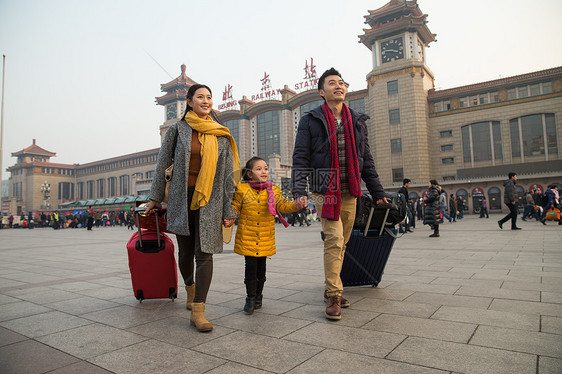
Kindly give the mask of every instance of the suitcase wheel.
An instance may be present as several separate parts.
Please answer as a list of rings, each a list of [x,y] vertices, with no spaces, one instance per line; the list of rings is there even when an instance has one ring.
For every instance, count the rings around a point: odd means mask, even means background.
[[[137,289],[136,299],[140,301],[138,302],[142,302],[143,298],[144,300],[143,291],[139,289],[138,291]]]
[[[321,233],[320,233],[322,241],[325,241],[325,234],[322,230]]]
[[[173,302],[176,297],[177,299],[177,293],[175,288],[174,287],[170,287],[169,290],[169,298],[172,299]]]

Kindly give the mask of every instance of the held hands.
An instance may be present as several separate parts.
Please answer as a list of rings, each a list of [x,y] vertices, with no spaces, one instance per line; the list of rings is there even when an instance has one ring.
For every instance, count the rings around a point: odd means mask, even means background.
[[[387,199],[385,198],[387,197],[383,197],[382,199],[377,200],[375,204],[386,203],[388,203]]]
[[[223,223],[224,227],[230,227],[234,224],[235,220],[236,219],[223,219]]]
[[[294,202],[294,204],[295,208],[299,210],[302,209],[307,206],[307,196],[300,196],[302,197],[298,197]]]

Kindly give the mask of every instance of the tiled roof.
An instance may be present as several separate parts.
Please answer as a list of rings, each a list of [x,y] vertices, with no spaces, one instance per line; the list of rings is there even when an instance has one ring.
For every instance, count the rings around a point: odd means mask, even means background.
[[[56,156],[56,153],[51,152],[44,149],[36,145],[36,141],[37,140],[33,139],[33,144],[30,146],[22,150],[15,152],[12,153],[12,156],[17,157],[15,156],[26,155],[36,155],[52,157]]]

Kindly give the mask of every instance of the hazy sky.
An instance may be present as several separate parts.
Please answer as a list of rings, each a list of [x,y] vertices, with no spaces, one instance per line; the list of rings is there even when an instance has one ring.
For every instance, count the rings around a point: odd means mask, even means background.
[[[155,104],[155,96],[161,96],[160,85],[180,75],[180,65],[185,64],[190,78],[213,88],[216,108],[220,102],[225,85],[231,84],[235,99],[259,93],[264,72],[269,73],[273,88],[291,87],[303,79],[305,62],[312,57],[319,73],[332,66],[340,70],[353,91],[366,88],[365,76],[372,70],[371,52],[357,40],[365,26],[363,15],[386,4],[387,0],[258,1],[124,0],[93,1],[73,0],[0,0],[0,54],[6,54],[3,169],[16,163],[11,154],[30,145],[35,137],[38,145],[57,154],[51,161],[61,163],[85,163],[158,147],[160,142],[159,126],[164,120],[164,108]],[[426,52],[427,64],[434,74],[436,89],[450,88],[555,67],[562,65],[561,24],[562,0],[418,0],[419,8],[428,15],[428,27],[438,38]]]

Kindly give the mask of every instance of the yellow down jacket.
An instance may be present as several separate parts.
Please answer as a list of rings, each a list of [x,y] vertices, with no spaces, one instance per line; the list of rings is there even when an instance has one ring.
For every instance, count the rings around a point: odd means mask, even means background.
[[[253,188],[247,183],[240,183],[237,187],[232,201],[232,205],[236,211],[240,213],[236,233],[234,251],[240,255],[258,257],[270,256],[276,253],[275,238],[275,219],[268,209],[268,193],[266,189],[259,191]],[[294,206],[294,202],[284,198],[279,187],[273,184],[272,188],[275,196],[275,201],[277,210],[282,213],[289,213],[297,210]]]

